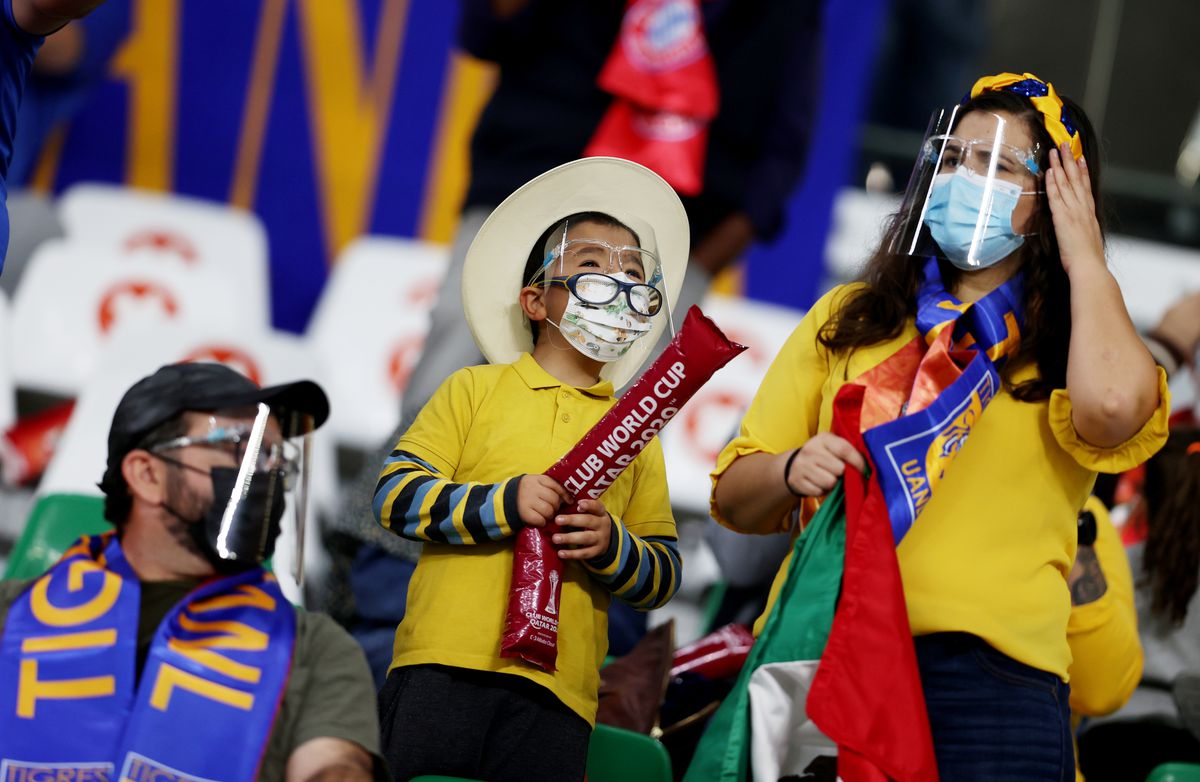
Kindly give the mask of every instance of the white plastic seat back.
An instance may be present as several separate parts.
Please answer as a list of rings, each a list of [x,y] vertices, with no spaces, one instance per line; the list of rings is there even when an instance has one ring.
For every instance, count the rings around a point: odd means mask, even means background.
[[[192,271],[219,275],[259,307],[265,327],[269,316],[268,245],[265,231],[259,218],[251,212],[224,204],[170,194],[103,184],[80,184],[65,190],[59,201],[60,216],[68,241],[90,249],[105,250],[122,259],[160,265],[172,264]]]
[[[106,469],[108,433],[117,404],[129,387],[164,364],[185,360],[215,360],[227,364],[264,386],[313,377],[314,360],[300,338],[277,332],[240,332],[207,330],[183,324],[171,324],[149,329],[126,330],[112,340],[97,361],[95,370],[88,378],[72,415],[38,489],[39,496],[59,493],[100,494],[96,485]],[[321,545],[316,512],[331,509],[336,505],[336,451],[327,426],[312,435],[312,473],[305,564],[309,577],[321,578],[329,563]],[[290,574],[295,554],[294,536],[285,516],[284,533],[278,541],[274,558],[275,570],[288,597],[295,602],[303,602]]]
[[[334,403],[331,424],[340,441],[356,447],[373,448],[396,426],[404,386],[422,348],[429,326],[429,314],[447,265],[448,247],[412,240],[370,237],[349,244],[334,268],[307,331],[307,338],[327,373],[322,382]]]
[[[714,374],[663,430],[662,438],[672,505],[677,508],[707,516],[711,483],[709,475],[715,466],[717,456],[726,443],[735,436],[743,416],[776,354],[803,317],[803,312],[744,299],[710,294],[702,305],[702,309],[730,339],[745,345],[748,349]]]
[[[8,299],[4,292],[0,290],[0,434],[8,430],[16,421],[15,394],[12,371],[12,354],[14,342]]]
[[[1166,310],[1180,298],[1188,294],[1200,292],[1200,250],[1118,235],[1109,236],[1107,249],[1110,267],[1120,287],[1132,320],[1139,329],[1150,329],[1155,325]]]
[[[175,264],[131,262],[96,249],[86,251],[81,245],[55,240],[42,245],[30,261],[14,298],[11,317],[14,380],[18,386],[69,396],[75,395],[95,364],[103,346],[121,330],[174,323],[193,323],[203,328],[230,331],[258,331],[264,329],[261,313],[250,295],[214,271],[201,272]]]
[[[826,270],[833,282],[845,282],[854,278],[875,250],[884,231],[890,215],[899,209],[900,201],[895,195],[871,193],[861,189],[847,187],[839,191],[834,201],[832,218],[825,248]]]

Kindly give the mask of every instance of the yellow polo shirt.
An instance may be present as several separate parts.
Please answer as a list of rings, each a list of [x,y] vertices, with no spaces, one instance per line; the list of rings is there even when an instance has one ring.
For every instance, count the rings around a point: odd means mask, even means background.
[[[514,558],[512,540],[468,546],[426,542],[409,587],[405,617],[397,629],[392,668],[417,664],[437,664],[522,676],[547,688],[576,713],[594,725],[601,664],[607,652],[607,612],[611,594],[576,561],[566,561],[561,593],[557,671],[547,673],[519,660],[499,657]],[[450,480],[496,483],[520,474],[542,473],[580,440],[614,403],[612,384],[606,381],[584,389],[564,385],[548,373],[527,353],[513,364],[468,367],[455,373],[439,388],[395,447],[421,458]],[[678,536],[670,508],[661,445],[656,437],[599,499],[635,536]]]
[[[896,551],[913,635],[950,631],[973,633],[1012,658],[1067,679],[1071,656],[1066,635],[1071,606],[1066,579],[1075,556],[1077,512],[1090,494],[1096,471],[1118,472],[1142,463],[1166,442],[1169,401],[1165,374],[1159,371],[1160,404],[1150,420],[1129,441],[1113,448],[1098,448],[1083,441],[1074,430],[1068,391],[1057,389],[1046,402],[1017,402],[1005,388],[992,400],[923,511]],[[895,339],[835,356],[818,344],[816,334],[851,287],[840,285],[815,304],[779,352],[743,420],[739,435],[722,451],[712,476],[714,484],[735,459],[754,452],[783,453],[831,427],[833,401],[839,388],[884,361],[920,334],[911,320]],[[772,588],[768,613],[789,565],[785,560]],[[1036,366],[1026,366],[1016,376],[1017,383],[1036,376]],[[789,515],[762,533],[790,530]],[[714,518],[728,527],[714,500],[711,506]]]

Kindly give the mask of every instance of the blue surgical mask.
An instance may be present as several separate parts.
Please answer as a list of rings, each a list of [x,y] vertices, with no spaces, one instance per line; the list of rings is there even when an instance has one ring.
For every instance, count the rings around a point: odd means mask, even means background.
[[[997,179],[993,180],[991,202],[973,263],[967,262],[984,198],[985,178],[962,166],[951,174],[940,174],[934,179],[924,221],[947,259],[960,270],[971,271],[989,267],[1010,255],[1024,243],[1024,236],[1015,232],[1012,226],[1012,214],[1023,191],[1020,185]]]

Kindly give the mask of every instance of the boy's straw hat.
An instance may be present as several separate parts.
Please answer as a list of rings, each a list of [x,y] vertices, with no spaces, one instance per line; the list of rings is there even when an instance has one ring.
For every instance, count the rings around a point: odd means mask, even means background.
[[[681,287],[689,254],[689,224],[683,205],[674,190],[652,170],[631,161],[610,157],[589,157],[561,165],[529,181],[504,200],[487,219],[472,242],[465,258],[462,294],[464,313],[476,343],[488,361],[494,364],[510,363],[532,348],[531,328],[518,303],[518,293],[526,282],[521,278],[535,241],[547,229],[566,216],[579,212],[592,211],[608,214],[631,228],[640,238],[642,248],[657,254],[663,275],[662,290],[673,308]],[[603,366],[601,377],[620,389],[636,374],[668,327],[666,306],[653,318],[654,328],[648,335],[636,341],[624,356]]]

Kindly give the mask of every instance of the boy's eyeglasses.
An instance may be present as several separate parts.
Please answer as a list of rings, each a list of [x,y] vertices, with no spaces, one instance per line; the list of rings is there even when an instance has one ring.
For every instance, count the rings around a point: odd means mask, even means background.
[[[243,462],[250,437],[251,427],[218,427],[201,436],[183,436],[147,446],[144,449],[157,455],[164,451],[194,446],[203,447],[225,451],[239,464]],[[255,471],[281,470],[288,485],[299,471],[299,446],[287,440],[276,443],[263,443],[258,453]]]
[[[586,272],[564,277],[553,277],[547,280],[533,283],[537,287],[560,285],[564,287],[583,303],[600,306],[611,303],[624,293],[631,309],[638,314],[646,316],[654,316],[660,311],[663,303],[662,295],[655,287],[642,283],[623,282],[605,274]]]

